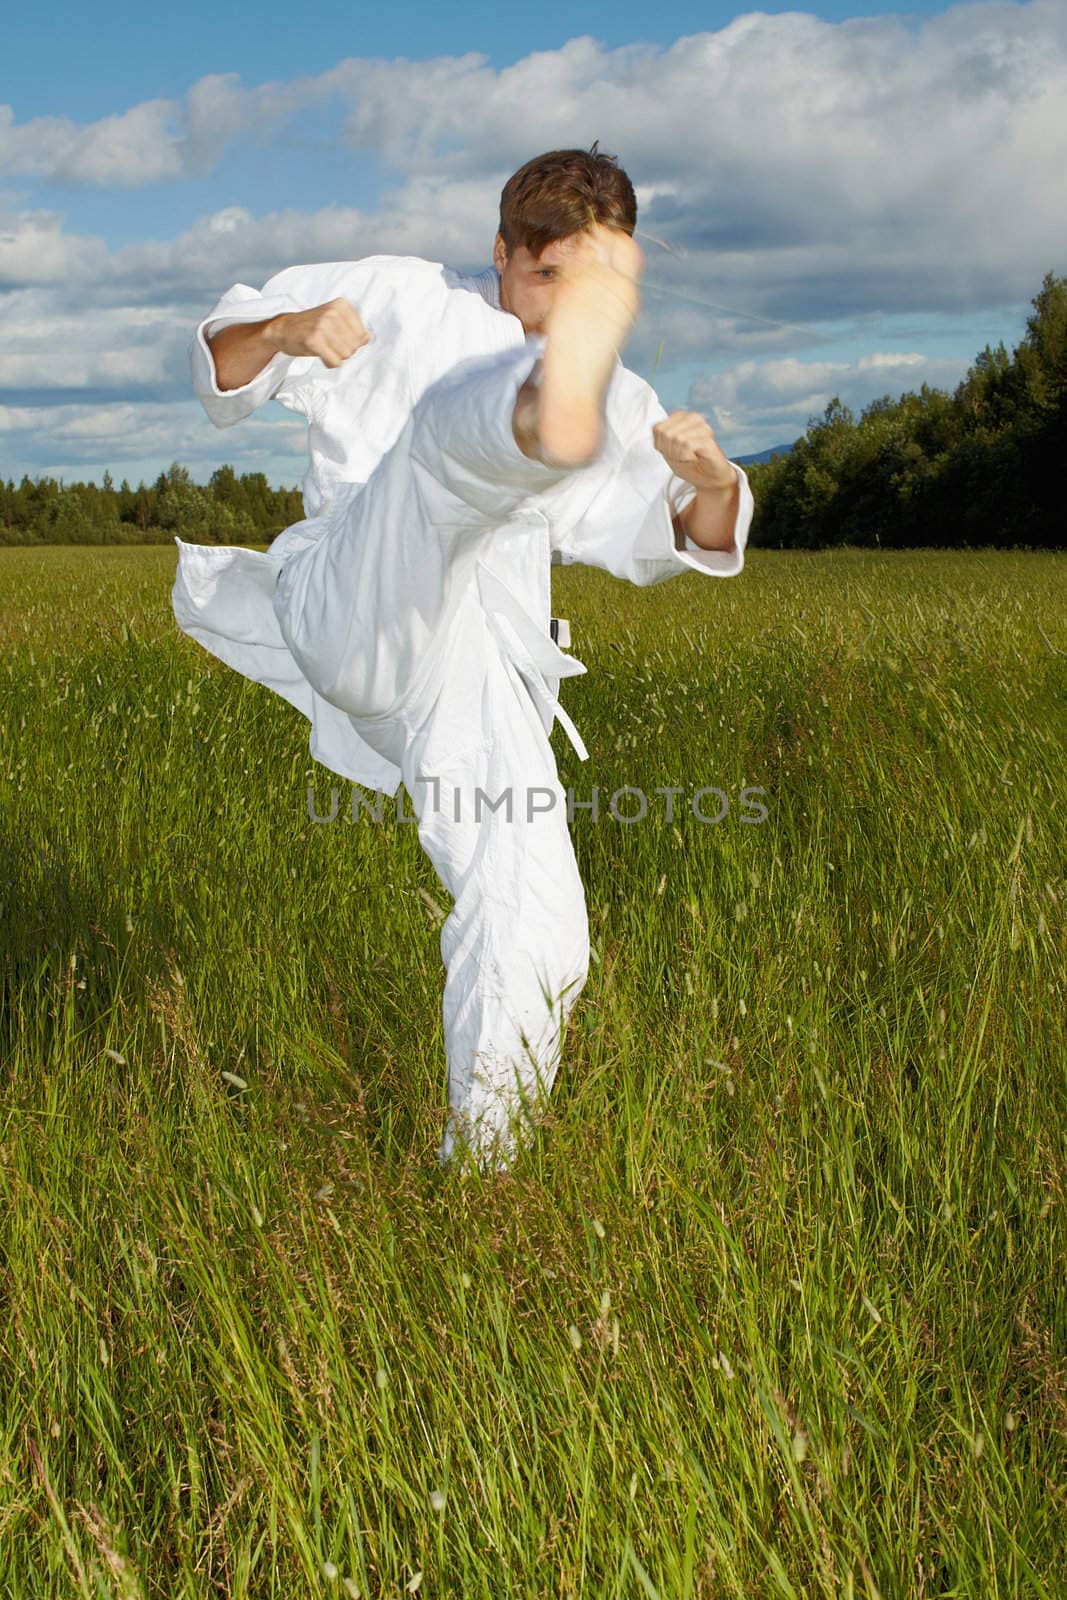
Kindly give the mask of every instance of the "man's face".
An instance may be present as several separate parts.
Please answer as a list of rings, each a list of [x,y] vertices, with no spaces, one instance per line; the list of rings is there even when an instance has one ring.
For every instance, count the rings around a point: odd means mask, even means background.
[[[493,262],[500,274],[500,307],[518,318],[527,334],[541,334],[558,287],[560,265],[574,249],[581,234],[575,234],[546,246],[540,257],[534,257],[525,246],[517,246],[509,256],[500,233],[495,240]]]

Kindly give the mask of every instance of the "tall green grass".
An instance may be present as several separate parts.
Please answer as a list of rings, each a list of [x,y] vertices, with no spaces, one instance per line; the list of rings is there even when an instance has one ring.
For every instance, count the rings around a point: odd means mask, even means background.
[[[0,890],[4,1017],[0,1021],[0,1594],[21,1597],[379,1596],[518,1597],[1056,1597],[1067,1583],[1067,1295],[1064,1272],[1067,559],[1031,553],[751,553],[740,580],[680,579],[644,592],[577,568],[555,574],[555,601],[590,672],[563,692],[592,753],[583,766],[557,732],[561,776],[582,801],[601,789],[601,819],[579,809],[572,829],[590,906],[595,958],[540,1131],[508,1175],[460,1179],[433,1159],[446,1111],[437,920],[446,898],[409,824],[346,820],[350,787],[311,762],[301,715],[180,636],[169,611],[172,550],[0,551]],[[721,824],[700,824],[687,796],[716,784],[731,801]],[[650,797],[644,822],[615,822],[607,801],[623,785]],[[744,786],[763,787],[766,822],[741,821]],[[327,826],[309,819],[308,784],[323,815],[335,782],[341,815]],[[681,786],[673,825],[654,790]]]

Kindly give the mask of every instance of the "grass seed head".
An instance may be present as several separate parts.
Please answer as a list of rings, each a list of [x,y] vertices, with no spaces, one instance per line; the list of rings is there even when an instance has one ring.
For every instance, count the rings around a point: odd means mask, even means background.
[[[880,1324],[883,1319],[880,1313],[867,1296],[864,1293],[861,1297],[862,1303],[872,1321],[876,1324]]]

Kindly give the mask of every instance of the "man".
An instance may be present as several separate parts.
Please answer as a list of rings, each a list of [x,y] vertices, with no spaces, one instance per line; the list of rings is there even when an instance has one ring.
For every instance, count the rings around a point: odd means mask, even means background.
[[[529,1127],[528,1114],[555,1083],[565,1022],[588,973],[587,915],[549,735],[558,717],[583,760],[586,748],[556,698],[560,679],[586,670],[550,637],[550,560],[587,562],[643,586],[691,569],[725,577],[741,571],[753,504],[745,473],[726,459],[702,416],[678,411],[668,418],[653,391],[618,359],[637,312],[642,255],[633,240],[637,205],[627,174],[594,148],[551,152],[526,163],[504,186],[492,269],[470,278],[417,258],[384,256],[284,270],[258,291],[235,284],[198,328],[193,354],[194,385],[212,421],[227,427],[273,397],[308,419],[310,463],[303,489],[307,519],[282,533],[266,553],[182,543],[172,600],[179,625],[224,661],[291,700],[311,721],[311,755],[341,776],[394,795],[403,780],[419,820],[419,838],[455,904],[441,931],[450,1115],[437,1158],[445,1165],[465,1144],[482,1165],[509,1166]]]

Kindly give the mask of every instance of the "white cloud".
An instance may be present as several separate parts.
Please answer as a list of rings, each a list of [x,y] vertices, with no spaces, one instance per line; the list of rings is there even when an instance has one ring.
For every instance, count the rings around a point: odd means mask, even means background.
[[[177,109],[172,101],[157,100],[143,103],[88,125],[79,125],[67,118],[45,117],[16,126],[10,106],[0,106],[0,174],[49,178],[63,182],[134,187],[182,175],[183,164],[171,126]]]
[[[0,170],[88,183],[132,185],[203,173],[238,139],[286,142],[295,118],[322,117],[336,144],[376,153],[401,179],[380,217],[353,219],[395,249],[482,251],[502,182],[532,151],[597,138],[619,153],[643,195],[642,224],[689,255],[669,264],[676,288],[698,293],[716,279],[720,299],[788,321],[919,304],[971,310],[995,294],[1015,299],[1063,255],[1060,185],[1067,154],[1067,52],[1061,0],[983,0],[910,25],[896,15],[830,23],[803,12],[745,14],[717,32],[682,38],[666,49],[639,44],[608,51],[586,36],[496,70],[477,54],[426,61],[346,59],[323,74],[245,88],[234,74],[205,76],[178,101],[152,100],[83,128],[63,119],[41,118],[16,126],[9,109],[0,108]],[[283,239],[284,217],[263,220]],[[257,223],[245,235],[254,251]]]
[[[182,176],[183,165],[171,127],[175,108],[171,101],[157,100],[137,105],[121,115],[108,116],[84,129],[58,160],[50,176],[63,182],[134,187]]]
[[[63,233],[63,217],[58,213],[41,211],[13,213],[0,211],[0,287],[85,280],[106,266],[107,252],[102,240]]]
[[[183,132],[176,146],[184,170],[191,173],[199,173],[210,169],[231,140],[239,136],[249,122],[249,94],[241,87],[237,73],[206,76],[194,84],[185,97]]]
[[[907,381],[912,371],[925,365],[925,358],[919,352],[867,354],[853,363],[828,361],[804,363],[791,357],[759,364],[751,361],[743,363],[718,378],[707,379],[694,386],[694,393],[729,394],[736,399],[756,390],[762,397],[784,403],[813,392],[820,392],[854,379],[868,386],[887,376],[889,381]]]
[[[785,442],[803,434],[811,417],[821,414],[835,394],[858,415],[867,404],[888,394],[894,398],[907,391],[917,392],[924,382],[933,387],[952,390],[963,375],[969,362],[929,358],[918,352],[878,352],[848,362],[822,361],[804,363],[792,357],[762,362],[746,361],[720,374],[695,380],[690,389],[688,408],[706,415],[724,447],[736,451],[762,448],[764,443]]]
[[[40,351],[15,354],[0,352],[0,390],[25,389],[127,389],[158,385],[163,377],[158,349],[148,346],[137,349],[121,348],[107,352],[85,351],[70,348],[55,350],[45,346]]]
[[[135,470],[150,476],[175,459],[189,467],[194,478],[204,481],[223,459],[234,460],[234,451],[219,448],[217,432],[204,422],[203,414],[196,402],[183,401],[175,404],[141,403],[34,405],[0,406],[0,474],[18,477],[24,470],[45,476],[99,478],[108,466],[116,478]],[[272,481],[299,483],[306,466],[305,429],[300,422],[256,416],[243,422],[239,455],[241,471],[264,471]]]
[[[883,352],[844,362],[799,360],[799,354],[830,343],[824,325],[867,320],[875,344],[883,316],[937,311],[952,319],[1028,302],[1048,270],[1065,272],[1061,177],[1067,166],[1067,37],[1062,0],[983,0],[920,19],[890,15],[830,23],[804,12],[746,13],[715,33],[608,51],[586,36],[496,70],[480,54],[426,61],[344,59],[322,74],[246,87],[234,73],[204,76],[180,98],[148,100],[84,127],[58,116],[19,122],[0,106],[0,175],[122,188],[203,176],[243,142],[242,159],[268,161],[306,119],[337,147],[376,153],[395,182],[373,209],[337,205],[308,212],[283,204],[266,216],[235,203],[205,214],[179,235],[108,249],[102,239],[66,231],[56,209],[0,211],[0,353],[0,393],[19,402],[48,390],[143,399],[136,412],[155,439],[152,405],[188,394],[188,344],[195,323],[233,281],[257,285],[285,265],[379,253],[410,253],[472,269],[488,261],[502,182],[536,150],[592,142],[617,153],[639,189],[639,227],[669,248],[647,242],[643,317],[627,350],[627,364],[649,376],[662,345],[659,382],[671,369],[734,361],[729,371],[696,382],[689,403],[767,441],[798,432],[835,392],[856,408],[881,393],[956,382],[975,350],[956,362]],[[186,442],[160,443],[167,461],[184,449],[259,449],[248,424],[224,441],[191,409]]]
[[[40,284],[11,291],[0,297],[0,395],[39,390],[138,391],[167,389],[184,396],[188,393],[190,331],[187,317],[177,308],[136,305],[111,307],[87,306],[64,290]]]
[[[662,215],[667,237],[698,251],[693,281],[703,278],[708,253],[735,284],[763,286],[776,253],[800,290],[810,281],[816,309],[856,261],[881,256],[887,294],[911,293],[932,255],[954,242],[961,265],[946,289],[949,296],[983,291],[966,264],[968,254],[1008,256],[1002,219],[1021,212],[1024,242],[1047,253],[1061,248],[1056,192],[1067,140],[1060,108],[1067,90],[1067,54],[1056,0],[1034,0],[1031,5],[983,4],[959,7],[912,30],[898,16],[827,23],[801,12],[746,15],[718,32],[679,40],[667,51],[639,45],[608,52],[586,37],[495,71],[476,56],[429,62],[347,62],[282,97],[270,86],[252,95],[263,116],[273,95],[279,119],[334,97],[347,106],[338,131],[348,145],[376,152],[410,180],[485,176],[496,187],[533,150],[599,138],[617,151],[652,199],[645,220]]]

